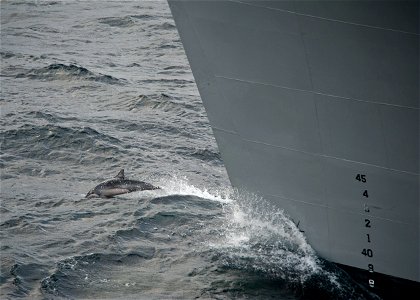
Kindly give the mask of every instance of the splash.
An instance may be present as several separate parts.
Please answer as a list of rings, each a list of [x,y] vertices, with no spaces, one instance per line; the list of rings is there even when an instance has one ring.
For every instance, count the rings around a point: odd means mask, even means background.
[[[220,233],[221,239],[210,244],[221,256],[221,260],[224,266],[231,268],[261,273],[268,277],[277,279],[281,278],[290,281],[297,281],[302,283],[315,273],[319,272],[320,268],[316,254],[292,221],[279,209],[272,206],[260,197],[252,194],[235,191],[231,196],[234,200],[228,205],[224,205],[225,220]]]
[[[283,211],[271,205],[262,198],[256,195],[226,187],[214,191],[192,185],[186,176],[175,176],[160,180],[164,182],[162,192],[166,195],[189,195],[222,203],[222,210],[220,218],[220,222],[216,222],[211,230],[214,234],[207,243],[210,248],[215,250],[221,262],[225,267],[263,273],[268,277],[285,279],[295,281],[303,282],[312,275],[320,271],[320,266],[315,252],[307,242],[304,236],[290,219],[285,215]]]
[[[173,176],[164,180],[162,193],[166,195],[188,195],[219,202],[223,205],[219,223],[215,222],[206,242],[209,248],[214,250],[218,259],[224,267],[260,273],[270,278],[302,283],[315,274],[321,272],[322,268],[315,252],[307,242],[304,236],[295,225],[284,213],[281,209],[274,207],[269,203],[259,196],[227,187],[216,190],[210,190],[192,185],[186,177]]]
[[[162,187],[162,192],[166,195],[173,195],[194,196],[205,199],[219,202],[224,203],[231,203],[234,201],[229,197],[232,193],[232,189],[228,187],[224,187],[214,190],[210,190],[206,188],[201,188],[194,185],[190,183],[189,179],[185,176],[179,176],[175,175],[169,178],[162,178],[158,181],[164,182],[159,186]]]

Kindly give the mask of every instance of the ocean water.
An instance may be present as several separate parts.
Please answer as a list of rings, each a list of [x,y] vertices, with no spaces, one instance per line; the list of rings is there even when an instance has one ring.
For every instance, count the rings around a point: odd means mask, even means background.
[[[1,121],[0,291],[0,299],[349,299],[377,298],[357,285],[341,270],[317,256],[302,234],[280,209],[271,207],[257,196],[231,188],[228,178],[167,3],[163,1],[1,1]],[[85,194],[98,183],[117,174],[122,167],[130,179],[142,180],[160,186],[160,190],[136,192],[105,199],[98,198],[86,199]]]

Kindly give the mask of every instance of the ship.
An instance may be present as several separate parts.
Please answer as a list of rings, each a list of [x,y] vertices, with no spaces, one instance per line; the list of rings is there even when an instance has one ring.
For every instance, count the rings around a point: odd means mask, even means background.
[[[194,1],[168,0],[169,5],[232,186],[260,195],[268,202],[284,210],[297,225],[319,256],[342,267],[359,283],[385,297],[396,298],[414,292],[420,294],[420,274],[419,135],[419,1],[270,1],[256,0]]]

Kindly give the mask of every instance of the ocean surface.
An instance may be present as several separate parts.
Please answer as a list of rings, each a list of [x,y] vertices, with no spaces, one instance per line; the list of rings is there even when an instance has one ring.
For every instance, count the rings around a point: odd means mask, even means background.
[[[375,298],[356,284],[341,270],[317,257],[303,235],[279,208],[272,208],[257,196],[231,188],[226,172],[167,3],[160,1],[1,1],[1,128],[0,285],[0,299],[322,299],[368,299]],[[123,168],[127,177],[161,186],[160,190],[136,192],[105,199],[84,197],[89,190],[103,180],[113,177]]]

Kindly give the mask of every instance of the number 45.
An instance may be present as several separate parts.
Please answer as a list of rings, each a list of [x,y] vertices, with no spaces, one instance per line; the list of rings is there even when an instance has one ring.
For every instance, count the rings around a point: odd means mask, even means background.
[[[367,181],[366,179],[366,175],[362,174],[357,174],[356,178],[355,179],[361,182],[365,183]]]

